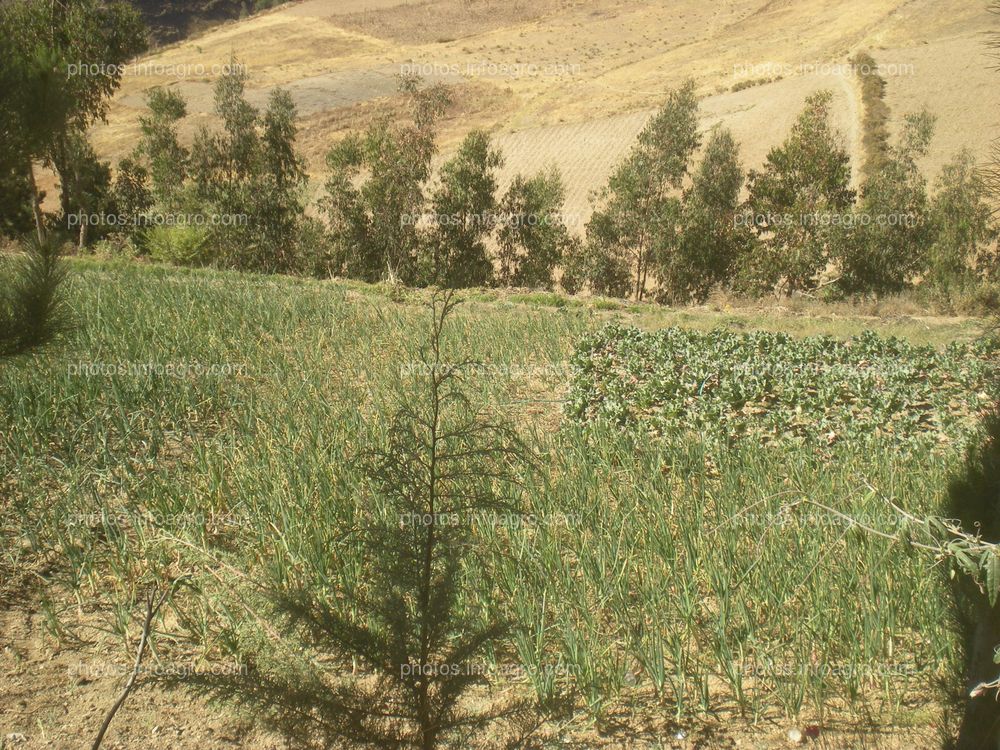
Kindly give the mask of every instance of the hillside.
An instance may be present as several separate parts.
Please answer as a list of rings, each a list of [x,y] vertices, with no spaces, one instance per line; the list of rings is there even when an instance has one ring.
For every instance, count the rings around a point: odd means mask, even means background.
[[[982,0],[866,0],[847,4],[813,0],[680,0],[664,5],[636,0],[548,0],[508,3],[491,0],[304,0],[218,27],[146,57],[139,75],[128,75],[111,108],[109,120],[92,134],[99,153],[115,161],[135,144],[145,91],[160,84],[177,88],[189,101],[186,135],[211,117],[212,68],[235,58],[249,68],[251,102],[263,103],[271,86],[288,87],[298,105],[301,123],[300,142],[315,177],[323,174],[323,156],[332,142],[393,104],[396,74],[408,71],[453,84],[458,98],[441,134],[444,154],[472,127],[490,128],[507,155],[503,183],[517,172],[533,172],[553,162],[562,169],[567,186],[570,223],[586,221],[589,193],[600,187],[666,89],[693,75],[699,86],[705,128],[721,121],[735,130],[746,166],[756,166],[786,134],[808,93],[823,87],[834,91],[837,124],[859,168],[861,104],[856,77],[845,64],[855,52],[869,50],[884,72],[894,128],[908,112],[927,106],[938,118],[938,131],[925,165],[931,180],[958,149],[967,146],[982,159],[1000,126],[969,128],[968,122],[994,123],[999,96],[984,33],[997,23]],[[763,79],[778,79],[732,92],[737,83]]]
[[[151,40],[155,43],[175,42],[204,28],[223,21],[237,19],[250,3],[240,0],[148,0],[132,0],[132,4],[138,9],[150,30]]]

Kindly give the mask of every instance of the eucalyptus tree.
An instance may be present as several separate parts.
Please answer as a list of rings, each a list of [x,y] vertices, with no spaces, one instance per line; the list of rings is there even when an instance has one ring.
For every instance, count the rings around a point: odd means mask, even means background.
[[[739,162],[739,151],[737,143],[729,129],[716,129],[712,131],[702,160],[692,176],[692,184],[684,193],[678,233],[662,235],[655,259],[660,286],[658,296],[667,301],[684,303],[704,300],[715,286],[730,282],[736,261],[747,250],[749,235],[738,219],[740,191],[744,183],[744,174]]]
[[[565,189],[559,170],[553,168],[530,177],[516,176],[500,202],[498,213],[499,279],[501,283],[512,286],[552,288],[555,282],[554,271],[575,247],[562,213]]]
[[[831,260],[840,216],[852,206],[855,196],[850,186],[850,158],[831,122],[832,93],[824,89],[809,96],[787,139],[769,152],[762,170],[751,170],[748,177],[748,203],[749,220],[758,241],[753,252],[743,258],[740,271],[743,284],[755,291],[781,290],[788,294],[817,287],[819,275]]]
[[[587,253],[591,258],[588,282],[595,291],[622,296],[629,292],[636,300],[643,300],[654,264],[655,249],[664,235],[674,233],[681,214],[680,189],[687,174],[691,158],[701,143],[698,131],[698,103],[694,82],[689,80],[679,88],[670,92],[666,102],[644,127],[637,142],[621,165],[614,171],[599,198],[602,205],[593,215],[587,226]],[[627,287],[622,281],[630,277]]]
[[[493,229],[497,204],[497,170],[503,165],[503,157],[484,130],[474,130],[466,136],[455,155],[441,166],[440,183],[431,196],[431,222],[424,255],[422,280],[455,288],[487,285],[493,279],[493,267],[487,252],[486,241]]]
[[[908,115],[898,141],[890,147],[863,185],[858,205],[852,214],[838,243],[839,249],[836,253],[841,273],[840,286],[849,293],[887,294],[902,291],[918,276],[926,273],[934,226],[930,220],[927,181],[918,163],[927,153],[934,130],[934,118],[926,112]]]
[[[417,281],[417,261],[421,246],[420,227],[426,204],[425,186],[432,174],[431,160],[437,151],[435,126],[451,101],[447,89],[440,85],[423,87],[418,77],[402,77],[399,90],[408,101],[408,115],[403,123],[394,122],[388,115],[380,118],[363,133],[351,134],[331,148],[326,158],[330,173],[321,204],[328,221],[335,254],[344,273],[368,281],[396,278],[406,282]]]
[[[107,118],[108,100],[120,84],[127,62],[146,47],[146,31],[136,10],[128,2],[99,2],[95,0],[12,0],[0,6],[0,37],[3,45],[0,66],[0,109],[3,113],[0,148],[9,153],[0,163],[12,163],[25,174],[34,196],[33,211],[39,240],[43,230],[33,164],[39,160],[53,167],[60,177],[60,203],[64,217],[79,207],[73,194],[75,161],[90,154],[73,146],[74,138],[83,137],[91,123]],[[9,154],[19,154],[15,160]]]

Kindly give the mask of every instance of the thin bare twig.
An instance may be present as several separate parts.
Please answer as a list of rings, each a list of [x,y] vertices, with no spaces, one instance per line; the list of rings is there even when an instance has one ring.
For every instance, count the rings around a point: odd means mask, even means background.
[[[146,611],[140,639],[136,654],[133,668],[119,697],[106,716],[90,750],[99,750],[111,722],[129,695],[135,687],[140,671],[153,621],[172,592],[177,582],[176,579],[162,594],[157,601],[155,597],[155,588],[148,593],[146,599]]]

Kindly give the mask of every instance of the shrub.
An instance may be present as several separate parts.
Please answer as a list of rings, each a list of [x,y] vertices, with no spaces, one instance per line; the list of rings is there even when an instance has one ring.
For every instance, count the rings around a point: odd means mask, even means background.
[[[212,235],[207,227],[190,224],[179,224],[177,225],[155,225],[149,228],[145,236],[146,247],[153,260],[178,265],[191,266],[206,265],[212,263],[213,255],[209,240]]]
[[[25,257],[6,282],[0,295],[0,358],[23,354],[52,341],[69,329],[71,321],[64,290],[65,268],[60,260],[59,245],[50,238],[40,242],[36,238],[25,242]]]
[[[948,309],[958,314],[984,316],[993,315],[1000,307],[1000,282],[993,280],[982,280],[977,283],[958,288],[951,288],[947,300]],[[941,301],[939,296],[936,301]]]
[[[314,217],[303,216],[298,221],[295,228],[294,251],[294,264],[289,270],[299,274],[321,278],[330,278],[336,274],[338,266],[332,254],[332,250],[326,228],[320,220]]]
[[[107,238],[101,240],[95,245],[94,250],[95,255],[115,259],[135,259],[139,254],[139,249],[129,235],[119,232],[110,234]]]
[[[862,172],[865,179],[870,179],[881,169],[888,154],[889,145],[888,121],[890,113],[885,98],[886,81],[879,75],[876,61],[868,52],[856,54],[852,61],[859,75],[864,109],[863,128],[863,143],[865,154]]]
[[[731,86],[730,91],[735,93],[741,91],[781,80],[783,76],[776,76],[774,77],[762,77],[754,79],[748,79],[739,81]]]

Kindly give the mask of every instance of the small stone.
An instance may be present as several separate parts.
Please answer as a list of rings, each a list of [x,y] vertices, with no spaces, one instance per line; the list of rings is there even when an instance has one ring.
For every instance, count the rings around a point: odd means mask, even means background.
[[[12,744],[16,743],[18,744],[27,742],[27,737],[23,733],[16,732],[10,733],[5,736],[5,742]]]
[[[803,735],[801,731],[797,728],[793,728],[788,731],[787,736],[790,743],[797,745],[802,743],[803,739]]]

